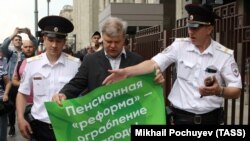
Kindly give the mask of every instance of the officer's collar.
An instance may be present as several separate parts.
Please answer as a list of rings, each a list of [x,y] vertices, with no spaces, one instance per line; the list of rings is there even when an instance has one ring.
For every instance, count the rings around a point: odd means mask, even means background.
[[[213,55],[214,53],[215,47],[214,46],[214,42],[211,38],[211,42],[207,49],[201,54],[209,54]],[[192,46],[188,46],[187,49],[187,51],[193,51],[199,53],[200,53],[198,48],[194,45],[192,43]]]
[[[207,49],[205,50],[204,54],[211,54],[213,57],[215,50],[214,42],[211,38],[211,42]]]
[[[65,64],[65,58],[62,56],[66,55],[62,52],[60,56],[54,65],[61,64]],[[44,66],[45,65],[51,65],[51,64],[47,57],[46,53],[46,52],[42,54],[44,56],[45,54],[46,57],[43,57],[43,61],[42,65]]]

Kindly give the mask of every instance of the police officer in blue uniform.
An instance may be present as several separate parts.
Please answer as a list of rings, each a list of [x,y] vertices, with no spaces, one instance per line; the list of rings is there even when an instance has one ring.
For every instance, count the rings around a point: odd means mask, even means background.
[[[22,75],[20,87],[19,86],[17,97],[17,119],[20,132],[22,136],[28,139],[32,137],[37,141],[56,141],[56,140],[51,123],[44,105],[44,102],[51,101],[53,95],[59,91],[76,73],[80,64],[80,60],[72,56],[62,52],[64,46],[66,42],[66,38],[68,33],[72,32],[74,27],[72,23],[68,19],[58,16],[48,16],[41,19],[38,24],[42,31],[43,36],[44,44],[46,48],[46,52],[36,56],[27,59],[27,64]],[[30,95],[30,91],[33,91],[33,105],[31,109],[31,115],[24,117],[24,111],[26,104],[26,97]]]
[[[221,124],[223,102],[224,98],[237,98],[240,96],[242,87],[241,78],[237,65],[234,58],[233,50],[230,50],[211,38],[214,27],[215,19],[220,18],[208,7],[204,5],[187,4],[185,7],[189,15],[187,23],[189,38],[177,38],[173,43],[160,53],[159,53],[150,60],[145,61],[135,66],[124,68],[125,69],[110,70],[111,74],[103,81],[103,84],[108,84],[121,79],[132,76],[152,72],[154,68],[158,68],[163,72],[170,64],[175,63],[177,67],[177,77],[168,98],[171,103],[172,117],[171,124]],[[163,78],[159,78],[159,82],[164,80]]]

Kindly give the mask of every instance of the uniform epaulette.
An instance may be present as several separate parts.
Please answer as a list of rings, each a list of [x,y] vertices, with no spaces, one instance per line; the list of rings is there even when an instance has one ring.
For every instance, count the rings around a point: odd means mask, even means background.
[[[36,55],[38,56],[31,57],[27,59],[27,62],[32,62],[30,61],[38,60],[42,58],[42,55]]]
[[[221,45],[218,45],[217,44],[216,49],[221,51],[227,54],[233,55],[231,54],[233,54],[233,50],[232,50]]]
[[[65,54],[66,58],[75,62],[79,62],[80,60],[81,59],[71,56],[73,55]]]
[[[175,38],[175,41],[190,41],[190,38]]]

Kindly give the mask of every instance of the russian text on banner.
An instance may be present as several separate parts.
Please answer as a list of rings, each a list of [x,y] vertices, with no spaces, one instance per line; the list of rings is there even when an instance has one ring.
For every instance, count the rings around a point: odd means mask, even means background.
[[[75,140],[79,141],[114,140],[122,140],[126,141],[130,140],[131,125],[157,125],[166,124],[165,110],[165,106],[162,87],[154,82],[154,73],[150,73],[150,74],[133,77],[126,79],[110,85],[100,87],[91,92],[86,95],[81,97],[63,101],[63,106],[61,107],[54,102],[46,102],[45,105],[55,133],[57,140],[62,141],[70,141]]]

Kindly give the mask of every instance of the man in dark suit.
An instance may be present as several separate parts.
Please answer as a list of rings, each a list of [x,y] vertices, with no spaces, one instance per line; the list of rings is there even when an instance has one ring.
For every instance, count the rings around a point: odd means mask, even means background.
[[[52,100],[58,102],[56,103],[61,104],[61,100],[64,99],[74,98],[80,95],[86,88],[88,92],[102,85],[103,80],[110,74],[108,70],[128,67],[129,66],[135,65],[143,61],[143,57],[135,53],[126,50],[124,45],[127,26],[126,22],[118,18],[114,17],[109,17],[103,25],[102,30],[103,46],[102,50],[92,54],[87,55],[83,60],[82,64],[79,69],[78,72],[73,79],[60,90],[59,94],[53,96]]]

